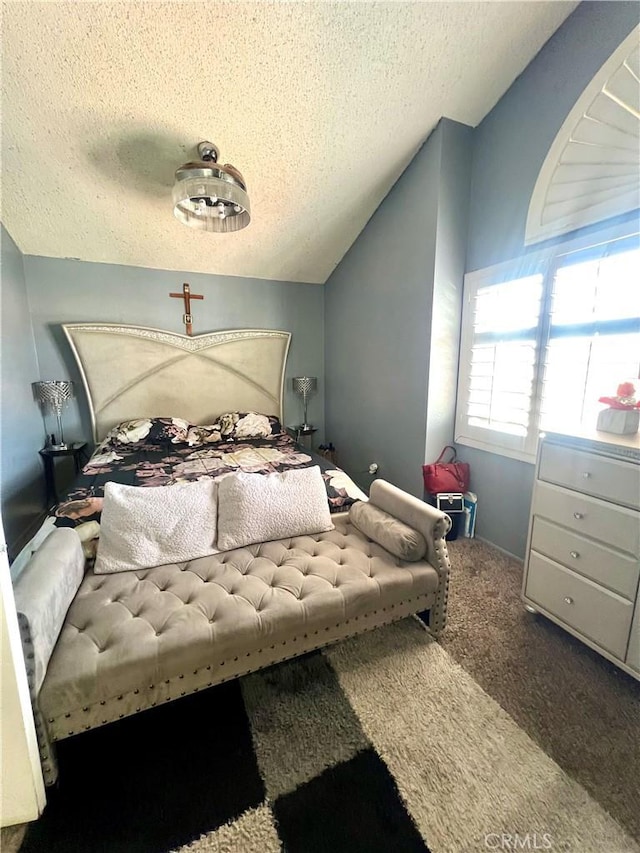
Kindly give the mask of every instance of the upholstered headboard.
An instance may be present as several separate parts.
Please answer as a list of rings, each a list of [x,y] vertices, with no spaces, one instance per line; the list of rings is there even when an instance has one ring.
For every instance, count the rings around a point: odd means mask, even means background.
[[[100,441],[110,428],[123,421],[144,417],[180,417],[199,424],[214,422],[218,415],[228,411],[257,411],[282,417],[285,367],[291,335],[285,331],[244,329],[214,332],[190,337],[180,334],[151,328],[112,324],[79,323],[62,325],[78,363],[87,395],[91,415],[94,440]]]

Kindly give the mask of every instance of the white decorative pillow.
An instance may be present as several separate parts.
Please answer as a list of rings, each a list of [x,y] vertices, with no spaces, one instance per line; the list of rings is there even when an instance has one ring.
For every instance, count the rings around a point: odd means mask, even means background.
[[[319,467],[307,468],[265,475],[249,473],[240,473],[227,476],[218,482],[218,548],[223,552],[250,544],[333,530],[325,485]]]
[[[215,547],[217,514],[216,499],[216,484],[210,478],[197,481],[169,486],[151,487],[126,486],[112,482],[106,482],[101,520],[101,531],[94,572],[100,574],[144,569],[166,564],[183,562],[218,552]]]

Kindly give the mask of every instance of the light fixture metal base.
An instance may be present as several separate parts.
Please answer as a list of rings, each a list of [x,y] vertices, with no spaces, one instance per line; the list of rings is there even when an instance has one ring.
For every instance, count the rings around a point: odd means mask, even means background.
[[[219,149],[214,144],[207,141],[199,142],[198,149],[198,154],[201,160],[205,162],[217,162],[219,157]]]

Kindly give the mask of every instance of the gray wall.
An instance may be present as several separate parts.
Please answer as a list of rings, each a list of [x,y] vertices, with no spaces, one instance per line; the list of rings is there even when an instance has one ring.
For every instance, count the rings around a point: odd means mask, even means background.
[[[309,418],[319,429],[317,440],[322,438],[324,425],[324,319],[322,286],[168,271],[42,257],[26,256],[23,260],[41,378],[71,378],[79,382],[79,376],[59,324],[70,322],[96,321],[145,325],[184,333],[182,301],[169,298],[169,292],[181,291],[182,281],[189,281],[194,293],[204,294],[205,300],[193,303],[194,333],[231,328],[272,328],[290,331],[292,336],[286,376],[307,374],[319,377],[319,393],[309,402]],[[65,438],[76,440],[91,437],[89,414],[83,396],[65,414]],[[288,380],[285,401],[285,423],[299,423],[302,413],[301,400],[292,393]]]
[[[427,413],[427,427],[424,459],[428,462],[434,461],[445,445],[453,443],[462,303],[462,287],[464,278],[472,152],[473,129],[444,119],[438,129],[442,135],[438,197],[438,203],[430,349]]]
[[[336,445],[340,464],[359,482],[367,487],[372,479],[366,474],[369,463],[378,462],[380,475],[416,495],[422,495],[421,472],[426,447],[430,365],[430,338],[436,265],[442,271],[443,283],[436,285],[436,293],[456,286],[453,277],[462,278],[467,188],[462,186],[468,165],[470,129],[445,119],[437,127],[373,216],[326,284],[325,315],[326,437]],[[461,229],[451,246],[458,259],[452,262],[437,239],[448,240],[457,221]],[[441,176],[458,169],[461,177],[447,188]],[[457,361],[457,337],[448,334],[446,346],[454,348],[453,362]],[[438,410],[438,442],[441,438],[442,409]],[[439,235],[438,222],[442,213],[442,228]],[[457,329],[458,317],[453,316],[453,327]],[[460,195],[454,202],[449,194]]]
[[[638,4],[629,2],[587,2],[581,4],[559,29],[475,131],[467,259],[467,270],[480,269],[522,254],[524,250],[524,233],[529,202],[540,169],[550,146],[568,113],[592,77],[638,22]],[[478,450],[460,447],[460,455],[472,464],[472,488],[479,496],[477,530],[479,535],[520,557],[524,556],[534,471],[533,465]]]
[[[0,490],[1,512],[10,557],[14,555],[32,534],[42,515],[44,503],[42,466],[38,453],[43,444],[44,431],[38,407],[33,398],[31,385],[39,376],[29,311],[23,265],[23,256],[3,226],[1,232],[1,263],[0,270],[1,330],[0,368],[1,380],[0,409]]]

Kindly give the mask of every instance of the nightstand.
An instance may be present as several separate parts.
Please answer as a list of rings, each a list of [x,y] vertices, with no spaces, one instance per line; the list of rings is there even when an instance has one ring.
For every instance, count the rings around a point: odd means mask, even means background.
[[[287,426],[287,431],[298,443],[302,445],[308,450],[312,450],[312,443],[313,435],[317,432],[317,428],[313,427],[303,429],[299,426]]]
[[[39,453],[43,461],[45,477],[46,498],[47,504],[51,498],[54,504],[58,502],[58,498],[55,480],[55,464],[54,460],[59,457],[72,457],[76,475],[80,471],[82,463],[86,461],[88,457],[86,452],[87,442],[77,442],[64,449],[57,449],[46,447],[40,450]]]

